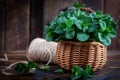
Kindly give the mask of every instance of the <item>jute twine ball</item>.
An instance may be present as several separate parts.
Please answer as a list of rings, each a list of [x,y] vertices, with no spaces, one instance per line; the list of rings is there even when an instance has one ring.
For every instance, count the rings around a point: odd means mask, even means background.
[[[57,64],[56,59],[56,51],[57,43],[55,42],[49,42],[44,39],[40,38],[36,38],[30,43],[30,47],[29,45],[27,56],[28,60],[32,61],[43,62],[47,62],[47,64],[46,64],[47,66],[50,62],[56,64]]]

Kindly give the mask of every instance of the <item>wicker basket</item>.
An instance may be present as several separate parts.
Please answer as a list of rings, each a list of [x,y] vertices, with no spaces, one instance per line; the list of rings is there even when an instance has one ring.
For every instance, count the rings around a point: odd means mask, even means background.
[[[106,47],[103,45],[97,42],[80,42],[64,41],[60,41],[57,46],[56,55],[56,59],[58,64],[63,68],[67,70],[71,70],[73,64],[74,65],[79,65],[77,66],[85,67],[86,65],[87,64],[91,65],[92,69],[95,71],[99,70],[105,65],[107,58],[107,47]]]

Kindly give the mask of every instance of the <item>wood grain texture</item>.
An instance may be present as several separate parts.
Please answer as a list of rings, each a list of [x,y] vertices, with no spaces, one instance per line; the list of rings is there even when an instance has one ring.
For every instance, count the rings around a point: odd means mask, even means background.
[[[119,65],[120,61],[120,50],[109,50],[108,53],[108,60],[106,65],[99,71],[95,72],[95,77],[88,80],[120,80],[120,63]],[[65,73],[64,74],[60,74],[54,73],[54,70],[58,69],[61,67],[57,65],[50,64],[49,66],[51,67],[52,71],[45,71],[37,70],[36,69],[35,74],[20,75],[14,76],[6,76],[0,73],[1,77],[0,76],[0,80],[72,80],[70,79],[71,73],[70,71],[65,71]],[[2,62],[0,60],[0,72],[4,67],[5,66],[6,66],[14,62],[18,61],[20,60],[9,60],[8,62],[4,62],[6,61]],[[20,56],[23,57],[23,55]],[[16,56],[18,56],[17,54]]]
[[[86,6],[91,8],[92,9],[96,11],[98,10],[102,10],[102,0],[82,0],[82,3],[86,4]]]
[[[31,0],[30,5],[30,40],[31,40],[37,37],[43,37],[43,13],[44,1],[42,0]]]
[[[21,75],[17,76],[19,75],[13,76],[7,76],[7,77],[0,74],[2,77],[0,77],[0,80],[35,80],[33,79],[34,75],[31,74],[27,75]],[[29,76],[29,77],[28,78],[28,76]]]
[[[42,20],[44,20],[43,25],[49,24],[47,23],[49,22],[54,18],[56,17],[54,16],[57,16],[59,12],[60,6],[59,2],[60,4],[60,0],[44,0],[44,13],[43,11],[44,15],[44,19]],[[54,1],[55,4],[53,4]]]
[[[44,10],[43,14],[44,12],[43,26],[44,26],[49,23],[52,19],[56,18],[54,17],[57,16],[60,12],[60,11],[66,8],[68,8],[72,6],[74,2],[74,0],[44,0]],[[75,0],[77,2],[81,2],[79,0]],[[54,1],[55,4],[53,4]]]
[[[29,39],[29,0],[15,0],[9,1],[11,0],[7,0],[6,4],[7,3],[6,19],[6,51],[19,50],[25,50],[26,48],[27,45],[28,47]]]
[[[5,30],[4,26],[5,22],[4,23],[5,13],[5,1],[4,0],[0,0],[0,51],[4,51],[5,46],[4,42],[5,44],[4,34],[5,36]]]
[[[13,63],[21,61],[22,60],[9,60],[7,61],[0,61],[0,65],[3,66],[8,66],[12,64]]]
[[[21,52],[22,53],[17,52],[15,53],[13,52],[8,54],[7,55],[8,59],[11,60],[27,60],[26,54],[25,54]],[[4,58],[4,54],[0,54],[0,58]],[[18,53],[19,54],[15,54],[17,53]]]
[[[113,18],[119,25],[117,32],[117,37],[113,39],[112,38],[112,43],[109,47],[108,49],[119,49],[120,47],[120,16],[119,18],[120,14],[120,0],[115,0],[117,1],[113,0],[104,0],[104,13],[106,13],[110,14]]]
[[[79,3],[81,1],[77,0],[73,1],[75,0],[60,0],[60,4],[59,2],[60,5],[60,9],[62,9],[60,10],[68,8],[73,6],[73,4],[75,1]]]

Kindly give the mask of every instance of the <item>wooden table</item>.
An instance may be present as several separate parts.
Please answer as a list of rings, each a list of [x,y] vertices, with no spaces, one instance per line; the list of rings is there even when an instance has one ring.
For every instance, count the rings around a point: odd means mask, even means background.
[[[120,80],[120,50],[109,50],[108,53],[108,60],[106,64],[102,69],[103,70],[101,70],[97,72],[95,72],[95,77],[88,80]],[[49,71],[43,71],[37,70],[36,69],[35,74],[18,75],[16,76],[7,76],[0,73],[0,80],[70,80],[70,74],[71,76],[70,72],[66,72],[63,74],[57,74],[53,72],[55,69],[59,68],[59,66],[53,65],[51,65],[51,66],[53,70],[48,72]],[[17,61],[23,58],[22,56],[22,58],[18,57],[20,59],[16,60],[12,60],[14,61],[10,60],[11,61],[7,62],[0,61],[0,66],[4,66],[12,63],[13,62]],[[25,61],[26,59],[24,55]],[[2,69],[1,67],[0,72]],[[10,56],[9,54],[8,58]]]

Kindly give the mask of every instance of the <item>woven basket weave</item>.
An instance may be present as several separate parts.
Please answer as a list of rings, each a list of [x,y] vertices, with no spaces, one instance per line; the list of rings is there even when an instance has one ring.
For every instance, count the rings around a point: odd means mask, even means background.
[[[56,59],[58,64],[63,68],[67,70],[71,70],[72,66],[73,65],[77,65],[83,67],[87,66],[85,65],[87,64],[91,65],[92,69],[95,71],[99,70],[105,65],[107,58],[107,47],[106,47],[98,42],[80,42],[64,41],[60,41],[57,46],[56,55]]]

